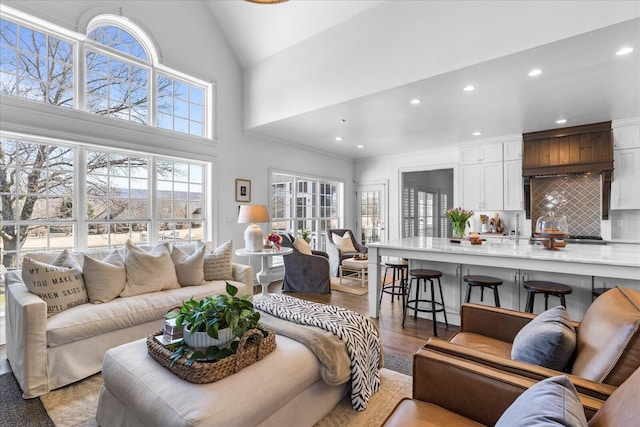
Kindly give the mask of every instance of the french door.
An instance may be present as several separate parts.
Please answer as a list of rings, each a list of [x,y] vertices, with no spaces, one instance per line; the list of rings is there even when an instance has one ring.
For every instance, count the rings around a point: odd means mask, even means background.
[[[357,220],[356,229],[356,237],[362,244],[366,244],[376,242],[387,239],[386,221],[387,217],[387,187],[386,183],[380,183],[378,184],[358,185],[356,189],[356,216]]]

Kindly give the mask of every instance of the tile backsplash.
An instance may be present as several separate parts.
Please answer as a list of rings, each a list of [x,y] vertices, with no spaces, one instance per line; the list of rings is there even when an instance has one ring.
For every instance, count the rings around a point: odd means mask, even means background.
[[[531,210],[532,234],[534,230],[537,219],[552,210],[557,215],[566,215],[570,235],[601,235],[600,211],[601,207],[601,178],[599,174],[579,175],[554,176],[550,177],[536,177],[531,180]]]

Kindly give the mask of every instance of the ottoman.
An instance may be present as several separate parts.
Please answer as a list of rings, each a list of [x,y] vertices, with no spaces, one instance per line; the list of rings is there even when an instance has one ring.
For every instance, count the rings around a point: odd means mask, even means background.
[[[349,258],[344,260],[343,260],[339,268],[339,272],[340,284],[342,284],[343,278],[355,278],[355,280],[359,280],[362,287],[367,286],[368,260],[361,260],[354,258]]]
[[[351,382],[338,386],[328,386],[320,376],[320,363],[314,354],[301,343],[283,336],[276,335],[277,348],[263,359],[219,381],[207,384],[193,384],[181,379],[163,367],[148,354],[144,339],[125,344],[107,351],[104,357],[102,373],[104,382],[100,392],[96,420],[101,427],[120,426],[279,426],[287,425],[311,426],[327,415],[349,390]]]

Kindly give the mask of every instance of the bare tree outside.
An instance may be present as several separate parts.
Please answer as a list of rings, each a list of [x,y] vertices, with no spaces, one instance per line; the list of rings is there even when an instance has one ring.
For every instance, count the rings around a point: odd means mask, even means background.
[[[60,230],[72,230],[74,213],[76,218],[82,214],[73,204],[73,173],[74,153],[73,148],[2,139],[0,149],[0,197],[2,207],[0,233],[4,251],[3,266],[12,267],[16,266],[15,251],[21,248],[30,233],[41,225],[16,226],[15,221],[43,221],[60,223]],[[5,20],[0,20],[0,92],[64,107],[73,107],[74,51],[70,43]],[[86,95],[88,111],[147,124],[149,86],[147,70],[119,60],[87,50],[87,80]],[[108,220],[126,219],[129,223],[132,209],[148,219],[149,208],[139,201],[131,205],[128,197],[118,198],[117,192],[123,189],[109,184],[99,172],[107,168],[112,175],[144,166],[146,172],[146,160],[124,156],[112,156],[105,152],[87,158],[87,198],[92,201],[85,212],[88,218]],[[172,79],[158,79],[159,89],[166,92],[173,83]],[[168,103],[158,106],[159,111],[172,111],[172,106]],[[157,174],[169,176],[174,172],[160,167]]]

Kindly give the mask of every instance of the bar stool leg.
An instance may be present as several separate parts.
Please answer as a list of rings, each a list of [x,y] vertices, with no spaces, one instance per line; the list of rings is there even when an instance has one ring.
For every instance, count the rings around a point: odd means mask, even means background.
[[[494,296],[494,300],[496,307],[500,308],[500,303],[499,296],[498,287],[499,286],[495,285],[493,287]]]
[[[548,293],[544,293],[545,303],[545,310],[548,310],[548,298],[549,294]]]
[[[470,284],[467,284],[467,290],[465,302],[468,303],[470,302],[471,291],[472,287]]]
[[[529,291],[528,292],[527,299],[525,307],[525,311],[529,313],[533,313],[533,299],[535,294],[533,292]]]
[[[409,296],[407,296],[407,297],[404,303],[403,310],[403,314],[402,329],[403,327],[404,329],[407,310],[408,308]],[[411,288],[413,285],[413,280],[416,278],[412,278],[408,285],[407,295],[408,295],[410,294]]]
[[[484,300],[483,297],[484,299],[484,286],[479,287],[481,288],[481,302],[485,301]]]
[[[417,310],[419,302],[418,303],[419,298],[419,294],[421,278],[419,277],[418,277],[416,282],[415,293],[415,305],[414,316],[414,320],[417,320],[417,314],[418,310]],[[423,280],[424,286],[426,286],[426,280]]]
[[[449,327],[446,313],[446,307],[444,301],[443,295],[440,278],[438,277],[437,279],[440,292],[442,306],[443,308],[443,312],[446,326]],[[434,296],[433,292],[432,291],[432,296]]]
[[[435,295],[434,288],[434,284],[432,279],[429,279],[431,291],[432,314],[433,330],[433,336],[437,336],[436,316]]]
[[[566,304],[565,297],[564,295],[560,295],[561,304],[566,310]]]

